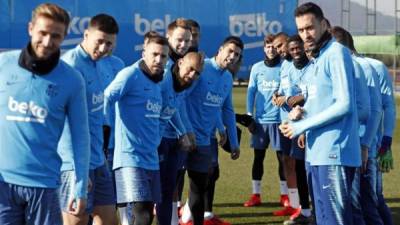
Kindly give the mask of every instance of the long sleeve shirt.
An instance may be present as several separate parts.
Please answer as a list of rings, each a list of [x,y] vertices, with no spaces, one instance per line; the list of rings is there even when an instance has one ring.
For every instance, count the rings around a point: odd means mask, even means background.
[[[353,67],[351,55],[348,49],[337,43],[332,38],[320,51],[319,57],[312,60],[310,66],[305,74],[307,83],[307,99],[304,106],[305,114],[305,118],[296,122],[292,123],[295,137],[306,131],[307,146],[306,159],[312,166],[317,165],[340,165],[357,167],[361,165],[360,141],[359,142],[358,127],[359,129],[356,107],[354,85]]]
[[[60,170],[62,162],[57,150],[57,146],[67,117],[71,132],[70,141],[72,147],[68,151],[72,158],[72,163],[76,169],[75,197],[86,198],[89,169],[89,136],[87,111],[84,81],[78,73],[64,62],[60,60],[55,68],[48,74],[39,76],[19,66],[18,61],[21,51],[17,50],[0,54],[0,106],[0,155],[0,180],[8,183],[30,187],[57,188],[60,183]]]
[[[103,127],[104,123],[103,106],[104,77],[101,70],[103,67],[98,65],[102,61],[93,61],[80,45],[66,52],[61,58],[61,59],[73,68],[77,70],[84,80],[86,85],[86,100],[88,111],[90,142],[90,169],[94,169],[104,165],[105,159],[103,148]],[[61,170],[64,171],[77,169],[72,165],[72,155],[69,154],[71,146],[71,131],[67,120],[59,143],[58,150],[63,162]]]
[[[281,63],[273,67],[266,66],[263,60],[255,64],[254,64],[251,70],[247,93],[247,113],[254,116],[255,121],[262,124],[271,123],[280,123],[280,108],[272,104],[272,97],[274,93],[278,91],[280,84],[280,73]]]
[[[109,121],[111,108],[116,102],[115,129],[115,143],[113,169],[117,169],[123,167],[137,167],[150,170],[159,170],[159,163],[157,149],[161,139],[159,124],[160,124],[160,116],[162,105],[161,86],[148,78],[139,67],[141,60],[134,64],[121,70],[105,91],[104,106],[104,111],[107,121]]]
[[[229,71],[220,68],[217,64],[214,58],[205,60],[203,70],[198,80],[195,81],[188,92],[188,96],[186,100],[188,118],[190,119],[191,125],[196,137],[196,144],[202,146],[209,145],[211,136],[213,136],[212,132],[218,124],[219,117],[222,112],[222,121],[227,128],[227,133],[233,150],[239,147],[237,138],[236,121],[232,101],[232,91],[233,83],[232,76]]]

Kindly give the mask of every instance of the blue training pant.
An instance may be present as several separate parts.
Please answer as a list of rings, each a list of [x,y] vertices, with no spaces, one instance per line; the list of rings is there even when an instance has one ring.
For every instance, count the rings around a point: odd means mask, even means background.
[[[332,225],[352,225],[353,223],[351,199],[352,181],[353,182],[356,167],[350,167],[338,165],[323,165],[321,166],[311,166],[311,171],[315,209],[317,224]]]
[[[158,148],[159,161],[160,169],[161,193],[161,202],[156,205],[158,225],[171,225],[172,210],[173,194],[175,189],[178,170],[181,164],[179,161],[181,157],[180,155],[185,153],[183,151],[179,150],[178,141],[177,139],[166,138],[162,138],[161,142]]]

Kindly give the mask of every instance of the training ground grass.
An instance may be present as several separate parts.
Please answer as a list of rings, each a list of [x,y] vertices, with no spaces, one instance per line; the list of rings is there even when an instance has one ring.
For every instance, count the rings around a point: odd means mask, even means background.
[[[217,183],[215,199],[213,211],[223,219],[230,222],[235,225],[238,224],[258,225],[265,224],[280,224],[288,217],[276,217],[272,215],[273,211],[280,209],[278,202],[279,198],[279,182],[276,156],[273,151],[268,151],[264,163],[264,174],[262,184],[262,197],[263,203],[261,206],[249,208],[243,207],[243,203],[248,199],[251,193],[251,168],[253,157],[253,151],[249,146],[249,134],[246,129],[242,127],[241,155],[239,159],[235,161],[231,160],[228,154],[223,151],[219,151],[220,159],[220,177]],[[395,169],[389,173],[384,175],[384,194],[388,204],[392,211],[394,224],[400,225],[400,152],[400,129],[396,129],[392,147]],[[246,87],[235,87],[233,97],[235,111],[239,113],[245,113],[246,97]],[[398,97],[396,106],[400,105],[400,100]],[[398,118],[396,123],[398,126],[400,122]],[[397,111],[399,116],[400,112],[399,107]],[[186,181],[185,187],[188,186]]]

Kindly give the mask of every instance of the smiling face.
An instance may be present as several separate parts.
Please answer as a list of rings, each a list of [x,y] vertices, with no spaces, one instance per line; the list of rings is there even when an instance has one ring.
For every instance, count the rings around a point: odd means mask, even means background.
[[[275,58],[278,53],[277,52],[273,44],[271,43],[266,43],[264,47],[264,52],[268,59],[272,59]]]
[[[242,49],[238,46],[233,43],[227,43],[225,44],[219,48],[218,55],[217,53],[216,60],[217,64],[223,69],[225,69],[229,66],[235,64],[238,60],[239,59],[242,52]]]
[[[191,44],[191,33],[189,29],[185,29],[181,27],[177,27],[169,34],[167,34],[167,38],[170,46],[174,52],[181,56],[183,56],[188,50]]]
[[[143,50],[142,57],[146,65],[149,69],[151,73],[151,75],[154,75],[162,73],[166,64],[168,55],[168,50],[169,50],[167,45],[163,45],[153,42],[151,42],[147,44],[145,49]]]
[[[97,60],[101,58],[111,52],[115,44],[116,40],[116,34],[109,34],[94,28],[90,28],[85,31],[84,35],[84,39],[82,43],[82,47],[83,47],[87,54],[89,54],[92,60]]]
[[[277,53],[282,57],[280,58],[285,58],[287,54],[287,49],[286,45],[287,37],[283,36],[278,36],[278,37],[274,39],[273,43],[273,47],[275,48]]]
[[[46,59],[53,54],[58,51],[63,40],[64,40],[66,27],[63,23],[56,21],[44,16],[38,16],[35,20],[29,23],[28,31],[31,38],[31,46],[33,51],[37,58],[42,60]]]
[[[293,59],[298,60],[303,56],[304,52],[304,48],[302,44],[298,41],[292,41],[288,43],[288,52],[291,56]]]
[[[313,49],[317,46],[316,45],[321,38],[322,36],[325,32],[327,28],[326,26],[326,22],[322,20],[318,20],[315,16],[315,15],[311,13],[307,13],[299,16],[295,18],[296,23],[299,35],[303,41],[305,45],[307,45],[309,49]]]

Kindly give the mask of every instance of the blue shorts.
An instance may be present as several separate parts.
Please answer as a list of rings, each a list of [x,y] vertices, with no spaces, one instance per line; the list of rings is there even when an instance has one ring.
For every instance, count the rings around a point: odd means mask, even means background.
[[[158,170],[149,170],[141,168],[135,167],[123,167],[115,170],[116,189],[117,197],[117,204],[123,203],[142,202],[152,202],[157,203],[161,201],[160,174]]]
[[[271,143],[271,148],[276,151],[280,151],[281,149],[280,143],[281,135],[281,134],[278,127],[280,123],[262,124],[256,123],[256,126],[254,134],[252,134],[251,143],[251,147],[255,149],[267,149],[270,143]]]
[[[89,170],[89,175],[92,186],[88,193],[88,196],[86,212],[89,214],[93,212],[94,207],[104,205],[112,205],[116,204],[115,193],[112,176],[106,164],[93,170]],[[68,207],[68,203],[71,198],[73,198],[75,190],[74,189],[75,176],[74,171],[63,171],[61,175],[61,185],[59,189],[60,193],[60,206],[63,211],[67,211]]]
[[[28,187],[11,184],[0,181],[0,224],[9,225],[9,224],[16,225],[62,225],[62,220],[57,189],[53,188],[44,188]]]
[[[304,160],[305,158],[305,149],[300,148],[297,143],[298,139],[299,138],[290,139],[282,135],[281,136],[281,152],[286,155],[298,160]]]
[[[351,194],[352,190],[352,186],[356,168],[355,167],[351,167],[336,165],[328,165],[324,166],[312,166],[310,167],[312,178],[313,194],[317,224],[332,225],[349,225],[353,224],[352,205],[352,198]]]
[[[188,153],[187,161],[186,162],[186,166],[187,170],[190,170],[203,173],[208,173],[209,169],[211,165],[212,157],[211,148],[208,144],[208,146],[196,146],[196,148],[194,152],[192,152]]]

